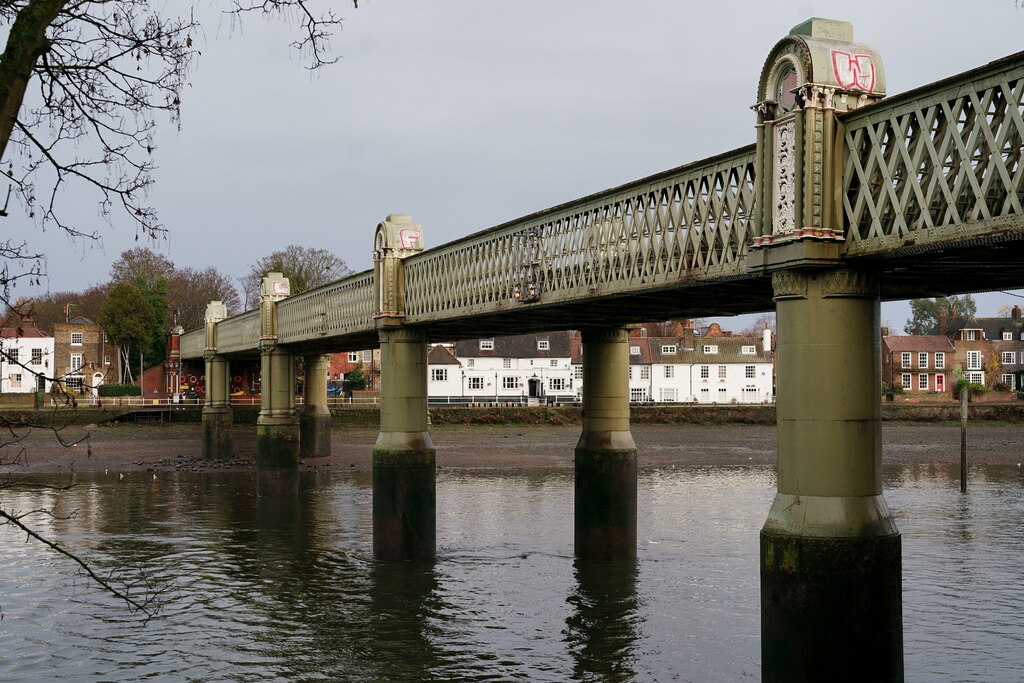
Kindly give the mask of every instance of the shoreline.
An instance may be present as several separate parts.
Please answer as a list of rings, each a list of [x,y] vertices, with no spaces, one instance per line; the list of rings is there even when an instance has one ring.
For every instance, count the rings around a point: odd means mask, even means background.
[[[194,423],[150,425],[127,424],[68,426],[59,433],[63,442],[77,445],[62,446],[51,429],[31,428],[24,439],[0,449],[5,474],[55,474],[101,472],[248,471],[255,468],[256,440],[253,426],[236,424],[233,429],[234,457],[221,462],[202,459],[201,425]],[[431,432],[437,454],[437,467],[443,469],[518,468],[571,468],[580,425],[489,424],[485,425],[433,425]],[[632,426],[640,467],[683,466],[774,466],[776,461],[774,425],[637,424]],[[883,464],[959,464],[960,426],[947,423],[887,423],[883,423]],[[968,456],[970,465],[1018,465],[1024,461],[1024,442],[1019,425],[985,422],[971,424],[968,429]],[[372,448],[379,431],[374,427],[332,427],[332,451],[329,457],[302,460],[300,467],[303,471],[370,471]]]

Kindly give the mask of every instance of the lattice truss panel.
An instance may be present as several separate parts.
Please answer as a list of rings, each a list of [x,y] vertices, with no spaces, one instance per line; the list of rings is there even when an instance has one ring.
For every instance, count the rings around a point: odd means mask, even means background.
[[[503,310],[516,305],[516,288],[526,297],[532,284],[544,303],[650,289],[695,280],[713,279],[743,272],[743,260],[752,235],[754,148],[750,146],[703,162],[699,162],[498,227],[406,259],[406,312],[409,323]]]
[[[217,322],[217,353],[230,353],[248,351],[258,348],[260,333],[260,311],[257,309]]]
[[[845,118],[844,201],[848,251],[865,251],[909,239],[926,240],[931,233],[960,234],[1006,223],[1007,218],[1024,216],[1024,57],[1019,56],[936,84],[935,88],[875,104]]]
[[[202,328],[184,334],[180,336],[180,354],[182,358],[202,358],[205,344],[205,330]]]
[[[283,300],[278,305],[278,337],[283,344],[331,336],[338,336],[374,329],[375,293],[373,271],[367,271]]]

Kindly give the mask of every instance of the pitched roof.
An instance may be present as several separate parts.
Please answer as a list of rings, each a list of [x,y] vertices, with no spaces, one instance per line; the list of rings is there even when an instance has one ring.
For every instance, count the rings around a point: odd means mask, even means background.
[[[891,352],[953,352],[955,349],[950,339],[942,335],[920,335],[898,336],[894,335],[882,337],[883,346]]]
[[[946,326],[945,335],[950,338],[958,337],[961,330],[979,329],[984,332],[984,338],[988,340],[1002,340],[1002,332],[1010,332],[1017,336],[1024,331],[1024,323],[1016,321],[1012,318],[1003,317],[956,316],[948,319]],[[940,335],[938,323],[930,331],[929,335]]]
[[[23,328],[5,327],[0,329],[0,337],[5,338],[47,338],[51,336],[47,334],[42,330],[37,328]]]
[[[571,331],[557,331],[544,333],[497,337],[493,337],[494,349],[480,349],[480,339],[456,341],[455,346],[455,355],[460,358],[483,358],[487,357],[504,358],[565,358],[571,356]],[[544,350],[537,348],[540,341],[548,341],[548,349]]]
[[[462,365],[455,357],[447,347],[440,345],[435,345],[428,350],[427,359],[429,365]]]

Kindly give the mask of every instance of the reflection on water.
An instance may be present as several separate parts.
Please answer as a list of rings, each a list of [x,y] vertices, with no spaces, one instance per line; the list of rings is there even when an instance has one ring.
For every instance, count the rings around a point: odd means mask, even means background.
[[[640,471],[638,560],[623,564],[574,562],[572,555],[572,474],[564,471],[439,471],[437,563],[378,563],[371,560],[369,475],[310,475],[296,499],[256,499],[251,474],[97,477],[64,494],[40,491],[5,494],[5,505],[18,510],[55,507],[56,516],[34,518],[36,526],[108,570],[124,566],[130,578],[142,570],[169,590],[163,612],[147,625],[98,592],[69,565],[5,527],[0,529],[4,550],[0,558],[0,680],[69,678],[119,680],[468,680],[730,680],[759,677],[758,533],[774,492],[774,474],[769,469],[667,468]],[[962,496],[956,467],[904,466],[885,470],[887,496],[903,534],[906,668],[909,680],[1015,680],[1024,662],[1024,628],[1018,615],[1024,592],[1024,475],[1019,468],[974,467],[969,494]]]

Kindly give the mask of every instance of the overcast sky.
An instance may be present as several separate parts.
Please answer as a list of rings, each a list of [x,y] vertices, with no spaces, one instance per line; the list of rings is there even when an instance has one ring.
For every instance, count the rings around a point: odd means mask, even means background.
[[[98,248],[72,244],[52,231],[42,235],[19,215],[3,220],[48,252],[49,290],[80,289],[106,280],[111,262],[124,250],[142,244],[165,254],[179,266],[212,267],[239,278],[254,260],[291,244],[332,250],[357,271],[370,267],[374,226],[389,213],[409,213],[423,226],[427,248],[573,198],[751,143],[754,137],[752,106],[760,68],[773,45],[795,25],[814,15],[852,21],[856,40],[875,46],[884,61],[890,94],[900,93],[1023,49],[1024,11],[1011,0],[825,3],[797,1],[696,3],[667,0],[361,0],[357,10],[348,2],[330,2],[347,21],[331,43],[342,61],[310,77],[288,44],[297,30],[285,22],[249,17],[238,28],[207,4],[199,6],[205,29],[201,55],[183,99],[182,131],[166,124],[158,136],[156,187],[150,198],[170,232],[166,242],[134,242],[135,232],[124,222],[111,228],[97,222],[104,239]],[[900,329],[910,310],[905,303],[883,305],[883,320]],[[992,316],[1001,304],[1021,301],[1004,295],[979,296],[979,314]],[[82,212],[95,213],[95,201],[82,202]]]

